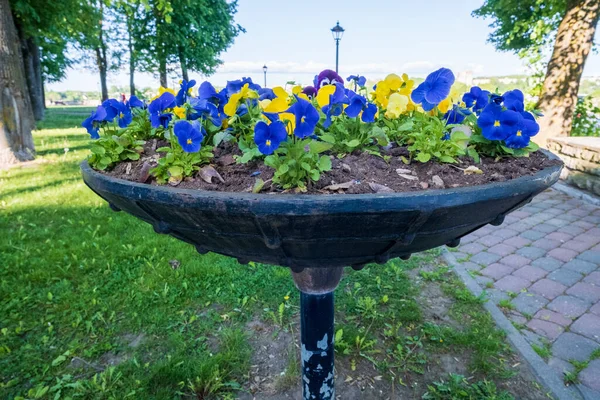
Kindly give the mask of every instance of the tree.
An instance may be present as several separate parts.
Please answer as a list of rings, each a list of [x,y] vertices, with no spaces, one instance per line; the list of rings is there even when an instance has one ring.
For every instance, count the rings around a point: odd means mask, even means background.
[[[19,47],[20,42],[8,0],[0,0],[0,165],[14,164],[18,162],[32,160],[35,153],[31,131],[34,125],[34,120],[24,70],[23,58]]]
[[[486,0],[484,5],[472,13],[477,17],[492,17],[494,21],[490,26],[495,29],[488,39],[500,50],[518,52],[522,55],[533,52],[539,52],[540,48],[553,42],[553,49],[537,106],[544,116],[540,121],[540,132],[535,139],[538,144],[545,145],[548,138],[558,136],[568,136],[571,129],[573,113],[575,109],[580,82],[586,60],[593,44],[593,39],[600,15],[600,1],[596,0]]]

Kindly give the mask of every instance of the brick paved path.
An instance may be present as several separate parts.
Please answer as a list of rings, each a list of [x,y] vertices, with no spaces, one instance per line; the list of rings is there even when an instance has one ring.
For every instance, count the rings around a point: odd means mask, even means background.
[[[506,305],[509,300],[515,309],[504,308],[505,312],[529,342],[538,346],[549,346],[552,354],[547,363],[560,374],[576,369],[570,361],[588,362],[587,367],[580,372],[579,377],[584,391],[592,398],[600,399],[600,208],[554,190],[548,190],[534,199],[532,203],[509,215],[501,227],[487,226],[463,238],[455,256],[473,275],[480,285],[485,288],[492,301]]]

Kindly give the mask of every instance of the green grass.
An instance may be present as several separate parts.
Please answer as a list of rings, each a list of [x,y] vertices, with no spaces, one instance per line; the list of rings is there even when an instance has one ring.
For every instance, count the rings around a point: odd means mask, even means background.
[[[235,260],[210,253],[201,257],[192,247],[167,236],[155,234],[150,226],[124,213],[113,213],[105,202],[88,189],[80,179],[79,164],[87,155],[89,138],[78,126],[90,108],[52,108],[34,136],[38,155],[36,163],[0,172],[0,398],[40,399],[121,399],[230,398],[247,383],[252,352],[248,322],[257,320],[297,336],[293,323],[297,321],[299,297],[287,269],[275,266],[238,264]],[[420,275],[427,283],[442,285],[445,293],[454,300],[449,313],[461,328],[425,321],[417,298],[420,289],[410,271],[424,265],[438,265],[436,251],[416,256],[408,261],[393,260],[385,266],[368,266],[360,271],[346,273],[336,293],[336,327],[340,340],[335,344],[339,362],[355,366],[365,362],[396,383],[410,375],[422,375],[431,359],[455,349],[473,354],[469,372],[479,377],[502,378],[512,375],[505,363],[511,351],[489,315],[481,308],[482,299],[473,297],[445,266]],[[293,346],[287,356],[288,367],[276,384],[281,390],[299,385],[299,360]],[[174,269],[169,261],[176,259],[181,267]],[[426,382],[434,382],[436,376],[425,376]],[[431,390],[447,390],[434,383]]]

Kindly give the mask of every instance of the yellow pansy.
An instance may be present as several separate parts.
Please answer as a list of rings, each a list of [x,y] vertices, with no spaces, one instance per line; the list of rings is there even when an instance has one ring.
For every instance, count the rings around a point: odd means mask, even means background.
[[[451,109],[453,104],[459,102],[460,100],[460,93],[456,88],[452,88],[448,97],[438,104],[438,108],[442,113],[446,113],[449,109]]]
[[[390,95],[385,115],[389,118],[398,118],[402,113],[406,111],[409,103],[409,98],[406,96],[398,93],[394,93]]]
[[[297,85],[292,88],[292,93],[295,95],[297,95],[302,92],[302,86],[298,85]]]
[[[249,84],[245,84],[239,92],[232,95],[231,96],[228,102],[224,107],[224,111],[226,115],[231,116],[235,115],[240,101],[247,99],[251,99],[258,98],[258,94],[256,91],[249,89]]]
[[[174,107],[173,110],[174,113],[178,118],[183,119],[186,117],[186,109],[183,107]]]
[[[276,113],[282,112],[288,109],[290,100],[289,95],[282,87],[276,87],[272,89],[276,97],[272,100],[264,100],[260,102],[261,107],[265,112]]]
[[[403,84],[399,91],[399,93],[409,97],[409,99],[414,86],[414,80],[409,79],[408,75],[405,72],[402,76]]]
[[[402,78],[395,74],[388,74],[384,80],[384,81],[389,88],[390,90],[394,91],[398,90],[402,86],[403,82]]]
[[[319,89],[316,97],[318,105],[322,108],[323,107],[329,104],[331,94],[332,95],[333,95],[336,89],[336,85],[325,85]]]
[[[288,135],[292,135],[295,129],[296,125],[296,119],[295,114],[291,113],[280,113],[279,116],[281,121],[285,124],[288,134]]]
[[[167,88],[160,86],[162,87],[159,87],[158,93],[156,96],[152,97],[150,101],[154,100],[161,96],[163,93],[168,92],[174,95],[176,95],[176,93],[173,89]]]

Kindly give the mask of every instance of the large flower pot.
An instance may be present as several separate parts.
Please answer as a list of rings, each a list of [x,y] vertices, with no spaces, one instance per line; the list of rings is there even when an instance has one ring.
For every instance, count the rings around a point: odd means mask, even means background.
[[[194,245],[201,255],[209,251],[233,257],[242,263],[253,261],[290,267],[297,287],[301,290],[301,326],[304,398],[309,399],[334,399],[333,372],[333,292],[339,282],[344,266],[358,269],[368,263],[384,263],[395,257],[407,258],[413,253],[444,245],[457,246],[461,237],[487,224],[500,225],[507,214],[522,206],[558,180],[562,165],[551,166],[534,174],[503,182],[460,188],[403,193],[347,195],[277,195],[190,190],[136,183],[110,177],[93,170],[84,161],[81,166],[84,181],[92,190],[107,201],[112,209],[125,211],[153,225],[156,232],[167,234]],[[548,157],[556,159],[551,153],[545,152]]]

